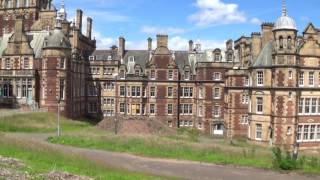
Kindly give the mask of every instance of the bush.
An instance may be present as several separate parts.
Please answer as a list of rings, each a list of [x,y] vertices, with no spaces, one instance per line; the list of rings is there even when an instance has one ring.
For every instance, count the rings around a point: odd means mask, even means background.
[[[293,159],[290,153],[291,152],[285,152],[287,153],[283,154],[281,149],[277,147],[272,149],[273,155],[273,163],[272,161],[273,168],[277,169],[286,170],[294,170],[298,169],[297,162],[295,159]]]

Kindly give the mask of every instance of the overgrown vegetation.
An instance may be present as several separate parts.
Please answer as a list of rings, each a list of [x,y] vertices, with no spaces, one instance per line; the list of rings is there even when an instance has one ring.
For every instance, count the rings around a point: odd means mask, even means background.
[[[301,156],[300,158],[296,159],[293,158],[291,153],[288,151],[283,152],[283,150],[277,147],[272,149],[273,154],[273,158],[272,165],[274,169],[290,171],[294,170],[298,170],[307,173],[320,174],[320,158],[312,157]]]
[[[29,174],[34,175],[43,173],[47,173],[51,171],[58,171],[71,173],[77,175],[87,176],[95,179],[122,180],[142,180],[165,179],[167,178],[154,177],[143,175],[142,174],[126,172],[127,171],[116,170],[112,168],[99,165],[93,162],[78,156],[69,154],[68,155],[56,152],[48,147],[42,145],[36,144],[31,144],[11,139],[7,139],[5,136],[0,134],[0,155],[7,157],[17,158],[23,161],[28,167],[24,168],[18,170]]]
[[[117,136],[97,137],[93,138],[81,136],[63,136],[59,138],[54,137],[49,138],[49,142],[59,144],[68,145],[85,148],[105,150],[110,151],[132,153],[132,154],[150,157],[154,157],[178,159],[190,160],[204,162],[220,164],[231,164],[249,166],[267,168],[271,168],[271,156],[265,154],[262,156],[254,151],[245,149],[236,151],[232,150],[227,150],[222,148],[211,146],[202,146],[198,144],[194,145],[180,141],[173,141],[152,137],[125,137]],[[245,151],[245,155],[240,154]]]
[[[23,132],[30,133],[34,132],[41,133],[47,133],[54,132],[56,131],[57,123],[57,116],[53,113],[33,113],[29,114],[19,115],[14,115],[6,117],[1,117],[0,120],[0,131],[7,132]],[[83,122],[73,121],[67,119],[63,117],[61,117],[61,129],[64,131],[73,131],[82,130],[87,128],[91,128],[93,126],[89,123],[84,121]]]

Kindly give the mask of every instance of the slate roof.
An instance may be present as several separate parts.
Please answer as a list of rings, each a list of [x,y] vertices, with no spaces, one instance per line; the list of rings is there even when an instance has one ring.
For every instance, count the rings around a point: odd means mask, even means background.
[[[262,50],[254,64],[253,63],[252,67],[257,68],[269,67],[272,66],[272,56],[273,46],[272,42],[270,42],[266,44]]]
[[[71,44],[69,40],[65,35],[61,29],[55,29],[49,36],[45,37],[44,49],[45,48],[71,48]]]

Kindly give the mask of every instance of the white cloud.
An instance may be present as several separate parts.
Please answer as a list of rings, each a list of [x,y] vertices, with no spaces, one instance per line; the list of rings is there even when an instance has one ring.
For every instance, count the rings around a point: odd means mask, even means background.
[[[252,18],[250,21],[252,24],[261,25],[262,23],[262,21],[260,19],[256,18]]]
[[[200,10],[194,14],[193,14],[188,18],[191,22],[195,22],[197,26],[202,26],[217,25],[224,24],[239,23],[243,23],[247,21],[247,19],[244,12],[243,11],[239,11],[238,6],[239,5],[231,3],[229,4],[225,3],[220,0],[197,0],[196,4],[194,5]]]
[[[172,35],[185,33],[186,31],[185,29],[173,27],[163,27],[147,26],[143,26],[140,31],[143,33],[155,35],[153,34],[170,34]]]

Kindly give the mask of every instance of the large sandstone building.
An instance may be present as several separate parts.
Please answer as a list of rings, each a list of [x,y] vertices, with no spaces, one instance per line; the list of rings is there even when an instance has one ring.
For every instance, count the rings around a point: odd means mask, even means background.
[[[252,33],[250,37],[242,37],[235,41],[227,40],[225,49],[212,49],[202,50],[200,44],[190,41],[188,51],[173,51],[168,49],[168,35],[157,35],[157,46],[153,49],[151,37],[147,41],[148,48],[144,50],[126,50],[126,40],[120,36],[118,47],[114,46],[107,50],[95,50],[95,40],[91,38],[92,18],[87,19],[86,35],[82,34],[82,10],[77,10],[76,22],[68,22],[64,3],[58,11],[50,1],[40,0],[0,0],[0,84],[1,106],[44,108],[56,112],[59,102],[65,116],[73,118],[88,116],[113,120],[136,119],[147,120],[151,118],[161,121],[171,127],[197,128],[204,133],[232,138],[245,137],[254,142],[290,147],[298,142],[302,148],[318,148],[320,143],[320,30],[309,24],[300,37],[294,20],[288,16],[285,4],[280,18],[274,23],[263,23],[261,32]]]

